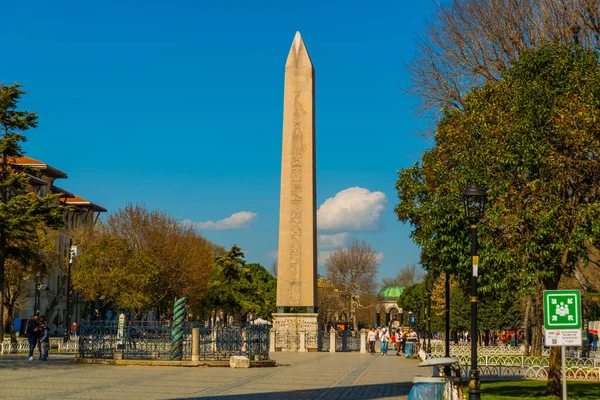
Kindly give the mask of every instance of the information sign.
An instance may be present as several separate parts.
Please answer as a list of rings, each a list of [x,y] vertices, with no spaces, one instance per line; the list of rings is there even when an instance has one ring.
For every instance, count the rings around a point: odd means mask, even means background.
[[[581,329],[582,322],[581,319],[581,309],[580,292],[577,290],[552,290],[550,291],[544,291],[544,322],[546,330],[567,329]]]
[[[559,329],[555,330],[546,330],[545,335],[545,346],[570,346],[577,347],[581,346],[582,342],[582,331],[579,329]]]

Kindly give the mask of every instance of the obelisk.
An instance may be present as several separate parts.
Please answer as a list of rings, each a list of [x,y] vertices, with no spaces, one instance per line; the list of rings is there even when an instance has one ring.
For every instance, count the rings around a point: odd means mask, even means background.
[[[316,311],[317,301],[316,282],[317,274],[316,251],[316,187],[315,164],[315,109],[314,68],[301,36],[298,31],[294,38],[287,60],[285,68],[282,156],[277,291],[277,312],[274,316],[274,326],[276,335],[287,337],[285,341],[279,337],[275,347],[282,350],[293,351],[316,350],[317,315]]]

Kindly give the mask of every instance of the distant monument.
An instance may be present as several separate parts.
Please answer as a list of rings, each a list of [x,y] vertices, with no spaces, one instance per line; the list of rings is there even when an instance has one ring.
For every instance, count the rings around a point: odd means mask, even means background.
[[[275,349],[285,351],[317,351],[317,304],[316,219],[315,134],[315,114],[314,69],[301,35],[298,31],[295,36],[286,62],[285,73],[282,159],[277,290],[277,313],[273,313],[275,334]]]

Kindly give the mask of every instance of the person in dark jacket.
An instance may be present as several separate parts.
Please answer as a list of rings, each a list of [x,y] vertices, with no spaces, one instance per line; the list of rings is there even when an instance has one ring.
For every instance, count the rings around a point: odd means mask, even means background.
[[[30,347],[29,356],[29,360],[32,361],[33,359],[33,354],[38,342],[40,335],[40,331],[38,319],[38,315],[34,315],[27,323],[26,333]]]
[[[50,330],[47,321],[43,315],[40,319],[41,343],[41,360],[46,362],[48,358],[49,338],[49,332]]]

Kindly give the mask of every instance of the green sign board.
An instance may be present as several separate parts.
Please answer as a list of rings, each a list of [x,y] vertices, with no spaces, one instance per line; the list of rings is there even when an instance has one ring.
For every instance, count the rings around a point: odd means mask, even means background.
[[[544,291],[544,321],[546,329],[582,329],[580,290],[551,290],[549,291]]]

